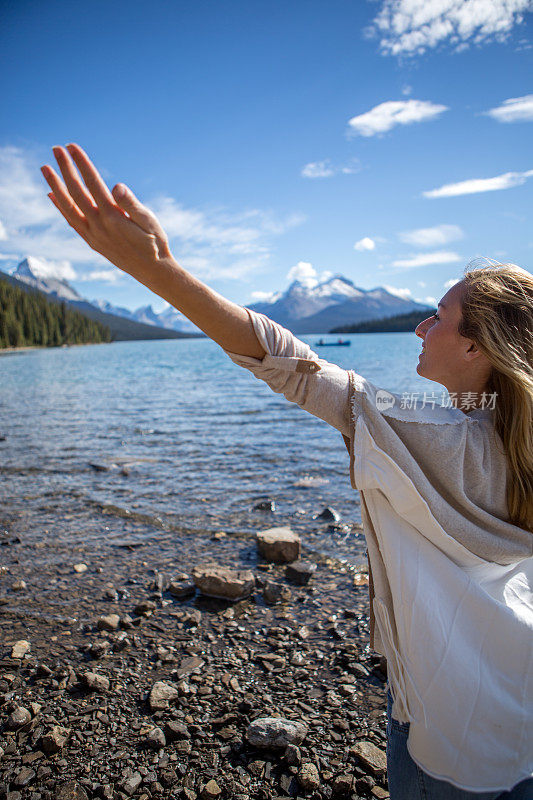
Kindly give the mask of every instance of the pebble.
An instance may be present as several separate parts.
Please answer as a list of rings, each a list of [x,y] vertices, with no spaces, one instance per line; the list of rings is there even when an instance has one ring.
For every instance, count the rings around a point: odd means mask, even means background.
[[[56,791],[54,800],[89,800],[88,795],[84,788],[75,781],[73,780],[62,784]]]
[[[84,563],[78,563],[73,566],[74,571],[79,574],[83,574],[84,573],[88,570],[88,566]]]
[[[209,567],[205,568],[195,568],[192,573],[193,581],[202,594],[212,597],[237,601],[249,596],[255,590],[255,576],[251,570],[235,570],[224,567]]]
[[[272,605],[277,603],[290,601],[291,597],[291,590],[283,584],[272,581],[266,581],[263,591],[263,596],[266,603]]]
[[[221,796],[222,791],[218,784],[215,780],[209,780],[201,790],[201,796],[202,800],[215,800]]]
[[[259,553],[268,561],[278,563],[287,563],[296,561],[300,557],[301,541],[299,535],[293,531],[288,527],[275,527],[256,533],[256,540]]]
[[[153,727],[148,733],[144,741],[145,746],[156,750],[162,748],[166,746],[166,740],[165,735],[162,729],[158,727]]]
[[[189,580],[184,580],[180,581],[171,581],[169,585],[168,590],[170,594],[179,599],[182,599],[189,596],[195,594],[196,588],[193,582]]]
[[[351,754],[357,757],[360,763],[370,771],[373,775],[381,776],[385,774],[387,766],[386,753],[370,741],[363,740],[358,742],[350,750]]]
[[[14,582],[11,587],[13,591],[23,591],[27,588],[27,584],[24,580],[21,580]]]
[[[308,731],[307,725],[297,721],[274,717],[261,717],[254,720],[249,726],[246,732],[246,737],[253,746],[260,748],[285,748],[290,744],[294,744],[299,745],[304,739]]]
[[[325,521],[335,522],[339,522],[341,518],[340,514],[334,509],[330,507],[325,507],[322,512],[313,518],[318,519]]]
[[[25,640],[18,640],[14,645],[12,649],[11,657],[17,659],[21,659],[31,650],[31,645],[29,641]]]
[[[107,692],[110,687],[110,680],[105,676],[92,671],[88,671],[83,673],[81,677],[84,684],[91,690],[99,692]]]
[[[102,631],[106,631],[110,632],[115,631],[119,628],[120,618],[118,614],[111,614],[102,616],[98,619],[97,624],[97,628]]]
[[[313,762],[303,762],[298,770],[297,777],[300,784],[305,791],[315,791],[320,786],[320,776],[317,768]]]
[[[169,705],[169,701],[176,700],[179,696],[178,689],[172,684],[162,681],[158,681],[153,685],[149,695],[149,704],[152,711],[165,710]]]
[[[62,749],[69,737],[71,732],[71,728],[66,728],[55,724],[48,733],[42,736],[40,744],[44,752],[48,755],[52,755],[58,752]]]
[[[289,581],[297,585],[306,585],[309,581],[316,571],[317,567],[316,563],[300,559],[286,566],[285,576]]]
[[[121,791],[125,793],[128,797],[134,794],[142,783],[142,777],[140,773],[136,771],[130,776],[123,781],[120,785]]]
[[[31,714],[29,710],[22,706],[18,706],[10,714],[6,722],[6,728],[9,730],[17,730],[28,724],[31,720]]]

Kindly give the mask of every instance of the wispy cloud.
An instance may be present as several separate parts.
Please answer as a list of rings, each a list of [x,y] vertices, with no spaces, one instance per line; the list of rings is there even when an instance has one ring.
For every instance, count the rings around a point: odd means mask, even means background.
[[[504,101],[501,105],[488,110],[485,114],[500,122],[507,123],[511,123],[525,121],[533,121],[533,94],[515,98],[510,98]]]
[[[354,245],[354,249],[358,251],[371,251],[375,249],[376,245],[375,241],[369,237],[364,237],[358,241]]]
[[[460,255],[454,252],[442,251],[436,251],[428,253],[421,253],[405,259],[399,259],[393,262],[393,266],[404,268],[414,268],[418,267],[442,264],[458,262],[462,260]]]
[[[384,284],[384,288],[390,293],[404,299],[411,299],[412,295],[412,291],[408,288],[399,288]]]
[[[361,167],[359,160],[354,157],[342,165],[334,165],[329,158],[319,161],[307,163],[301,170],[301,176],[309,178],[325,178],[340,174],[354,174],[360,171]]]
[[[462,230],[458,225],[446,224],[443,224],[432,227],[415,229],[399,233],[400,240],[408,244],[423,247],[435,247],[444,245],[450,242],[462,239],[465,236]]]
[[[457,50],[463,49],[471,44],[479,45],[494,41],[505,41],[514,27],[522,23],[526,12],[532,9],[530,0],[384,0],[381,9],[367,30],[367,36],[380,36],[380,50],[385,54],[412,56],[447,43]]]
[[[436,104],[429,101],[411,99],[402,101],[386,101],[374,107],[368,111],[352,118],[348,121],[349,133],[368,137],[385,133],[399,125],[408,125],[433,119],[447,110],[447,106]]]
[[[508,172],[501,175],[490,178],[471,179],[456,183],[446,184],[439,188],[423,192],[423,196],[430,198],[447,197],[501,190],[515,187],[523,184],[527,179],[533,175],[533,170],[529,170],[524,172]]]
[[[444,288],[449,289],[461,280],[460,278],[453,278],[444,282]]]
[[[47,198],[47,189],[39,170],[39,162],[34,154],[20,148],[0,147],[0,218],[4,235],[0,236],[3,253],[16,260],[30,254],[53,264],[69,265],[69,280],[116,282],[127,276],[89,248],[83,240],[71,230]],[[180,205],[173,197],[161,196],[144,202],[159,216],[177,256],[185,267],[204,277],[213,279],[222,278],[238,279],[254,271],[265,267],[269,261],[275,237],[302,223],[305,218],[300,214],[292,214],[281,217],[267,210],[256,209],[234,212],[219,208],[205,209],[190,208]]]

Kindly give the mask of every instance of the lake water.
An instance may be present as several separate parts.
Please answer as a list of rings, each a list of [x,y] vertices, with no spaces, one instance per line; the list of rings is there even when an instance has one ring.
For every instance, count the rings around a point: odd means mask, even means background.
[[[287,523],[302,533],[309,547],[357,563],[364,548],[361,534],[349,528],[331,532],[325,523],[312,518],[328,505],[337,509],[346,525],[360,522],[359,495],[350,488],[347,453],[340,433],[290,403],[232,362],[212,341],[200,339],[129,342],[5,353],[0,359],[0,437],[0,496],[4,529],[16,518],[18,529],[37,539],[45,528],[59,534],[94,541],[101,537],[123,535],[112,521],[128,522],[128,536],[147,537],[155,528],[172,532],[179,548],[181,531],[249,532]],[[351,347],[319,348],[321,357],[356,371],[374,383],[395,393],[440,389],[415,373],[421,341],[413,333],[353,335]],[[268,498],[276,501],[275,513],[252,510],[257,501]],[[302,336],[313,346],[319,336]]]

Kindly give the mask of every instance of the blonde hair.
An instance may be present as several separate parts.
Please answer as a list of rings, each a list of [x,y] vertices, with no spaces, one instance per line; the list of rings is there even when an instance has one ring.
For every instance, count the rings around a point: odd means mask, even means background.
[[[468,265],[463,275],[462,319],[458,327],[459,334],[475,341],[492,366],[488,387],[489,393],[496,393],[494,425],[503,443],[510,473],[506,489],[509,516],[512,524],[533,532],[533,275],[515,265],[494,263],[489,266],[480,267]]]

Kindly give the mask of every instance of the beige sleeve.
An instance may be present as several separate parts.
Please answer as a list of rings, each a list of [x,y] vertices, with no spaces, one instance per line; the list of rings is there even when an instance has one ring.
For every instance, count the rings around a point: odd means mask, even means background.
[[[297,404],[303,409],[325,421],[346,436],[350,436],[350,406],[349,401],[350,391],[349,372],[318,357],[307,344],[298,339],[288,330],[263,315],[247,309],[256,334],[267,355],[261,360],[224,351],[237,364],[251,371],[255,377],[266,382],[273,391],[284,395],[287,400]]]

